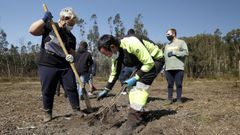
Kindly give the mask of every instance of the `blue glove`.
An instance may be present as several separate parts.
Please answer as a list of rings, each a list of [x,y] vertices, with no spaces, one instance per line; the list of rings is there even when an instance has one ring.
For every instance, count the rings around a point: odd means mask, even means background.
[[[124,84],[127,84],[128,87],[130,87],[134,85],[135,85],[135,84],[137,80],[135,77],[131,77],[133,78],[127,79],[128,80],[124,81]]]
[[[170,57],[174,56],[173,52],[171,51],[172,52],[168,52],[168,57]]]
[[[46,13],[45,11],[44,17],[41,19],[45,22],[43,23],[46,23],[52,19],[53,17],[51,13],[52,12],[47,11]]]
[[[108,94],[108,93],[110,90],[106,88],[104,88],[103,91],[102,91],[98,94],[97,99],[98,100],[105,98]]]

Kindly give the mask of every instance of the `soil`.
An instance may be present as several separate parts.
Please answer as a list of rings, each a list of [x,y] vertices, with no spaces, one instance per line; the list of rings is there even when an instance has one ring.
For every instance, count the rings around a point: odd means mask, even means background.
[[[146,109],[144,113],[143,121],[134,132],[134,134],[145,135],[229,135],[240,135],[240,81],[218,80],[184,80],[182,105],[175,102],[172,104],[167,104],[166,99],[167,95],[166,82],[163,78],[158,78],[153,84],[150,89],[150,93]],[[126,122],[128,106],[128,95],[122,95],[117,103],[114,111],[103,121],[96,119],[93,123],[89,124],[94,114],[100,109],[108,104],[111,99],[121,88],[119,84],[116,85],[107,98],[99,101],[94,98],[90,99],[94,112],[83,118],[76,116],[69,116],[71,109],[68,99],[64,95],[62,89],[60,96],[55,96],[53,115],[54,119],[46,124],[41,121],[43,117],[40,84],[39,82],[19,82],[17,83],[5,82],[0,84],[0,134],[15,134],[19,135],[34,134],[40,135],[41,134],[64,135],[116,135],[121,134]],[[95,81],[97,88],[103,87],[105,82]],[[87,113],[84,101],[81,100],[81,109]],[[174,91],[174,98],[176,95]]]

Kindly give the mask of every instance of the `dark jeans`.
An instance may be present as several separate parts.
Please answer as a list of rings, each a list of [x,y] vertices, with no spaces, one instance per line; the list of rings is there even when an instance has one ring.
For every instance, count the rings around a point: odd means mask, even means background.
[[[171,100],[173,99],[173,93],[174,81],[176,85],[177,100],[181,100],[182,92],[182,84],[184,73],[184,71],[182,70],[169,70],[165,71],[166,78],[168,83],[168,99]]]
[[[120,76],[119,74],[119,78],[118,78],[121,83],[122,85],[123,83],[123,82],[129,78],[130,78],[130,77],[132,73],[135,69],[135,67],[124,67],[121,71]]]
[[[78,108],[79,108],[79,97],[77,92],[77,88],[74,74],[70,68],[65,69],[61,69],[53,67],[49,67],[40,65],[38,67],[39,75],[42,87],[43,108],[45,110],[52,110],[53,108],[54,96],[58,82],[59,80],[63,86],[63,87],[73,109]]]

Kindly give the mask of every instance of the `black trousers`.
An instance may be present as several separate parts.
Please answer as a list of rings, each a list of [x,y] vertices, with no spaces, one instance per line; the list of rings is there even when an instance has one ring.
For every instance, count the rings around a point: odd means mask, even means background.
[[[56,90],[57,85],[59,80],[63,86],[63,87],[73,109],[78,108],[80,108],[79,101],[79,97],[77,92],[77,88],[74,74],[72,70],[70,68],[62,69],[57,68],[53,67],[49,67],[41,65],[38,65],[38,70],[42,88],[43,107],[44,110],[52,110],[53,108],[54,97]]]
[[[162,69],[164,64],[164,60],[162,59],[155,61],[155,65],[149,72],[145,74],[140,78],[139,82],[141,82],[147,85],[151,85],[154,80],[157,76],[158,74]]]
[[[168,99],[171,100],[172,100],[173,96],[173,93],[174,81],[176,85],[177,99],[177,100],[181,100],[182,92],[182,84],[183,80],[184,72],[183,70],[169,70],[165,71],[166,78],[168,83]]]

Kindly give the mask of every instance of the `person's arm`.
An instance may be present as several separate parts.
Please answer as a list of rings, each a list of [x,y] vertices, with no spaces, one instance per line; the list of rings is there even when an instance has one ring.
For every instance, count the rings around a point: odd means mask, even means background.
[[[121,71],[122,63],[118,61],[120,60],[118,59],[116,60],[112,60],[111,73],[108,80],[106,87],[107,89],[111,90],[112,88],[115,84]]]
[[[142,64],[141,68],[137,72],[135,76],[135,77],[138,81],[143,75],[151,70],[154,66],[154,62],[151,55],[150,54],[144,45],[135,37],[132,37],[122,42],[126,42],[123,44],[126,44],[126,48],[128,48],[129,53],[134,54]]]
[[[91,67],[92,75],[95,76],[96,74],[96,69],[97,71],[96,67],[97,68],[96,62],[97,61],[93,60],[93,63]]]
[[[90,53],[88,53],[87,63],[89,68],[88,71],[91,75],[93,72],[92,71],[93,61],[92,57]]]
[[[89,53],[88,59],[90,68],[91,70],[93,63],[92,55]]]
[[[77,54],[75,50],[71,48],[69,50],[69,54],[70,54],[75,57],[76,57]]]
[[[112,89],[116,82],[121,71],[122,62],[117,61],[121,59],[118,58],[117,60],[112,60],[112,65],[111,70],[112,70],[108,81],[105,87],[104,89],[103,87],[103,91],[98,94],[97,98],[98,100],[102,99],[108,95],[108,94]]]
[[[47,13],[46,11],[42,19],[38,20],[31,24],[30,29],[29,27],[29,31],[32,35],[37,36],[43,35],[43,34],[45,30],[44,26],[49,23],[49,22],[53,17],[51,13],[52,12],[47,11]]]
[[[174,52],[174,56],[175,55],[178,57],[183,57],[188,55],[188,49],[187,44],[183,41],[182,40],[181,46],[179,50],[179,51]]]
[[[37,36],[39,36],[43,34],[44,32],[44,28],[45,24],[43,20],[41,19],[37,21],[36,21],[33,23],[31,25],[29,29],[29,31],[32,35]]]
[[[73,47],[68,50],[68,53],[65,57],[66,61],[70,62],[70,63],[74,62],[74,58],[75,58],[77,54],[75,50],[76,46],[76,44],[74,44]]]

